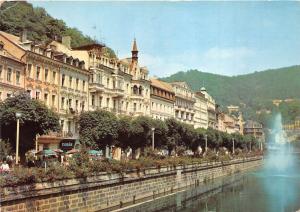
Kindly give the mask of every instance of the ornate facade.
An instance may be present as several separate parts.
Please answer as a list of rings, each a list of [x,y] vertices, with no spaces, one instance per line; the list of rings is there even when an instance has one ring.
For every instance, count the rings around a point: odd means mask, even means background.
[[[216,104],[215,100],[208,94],[207,90],[203,87],[201,89],[201,93],[203,93],[204,94],[207,101],[208,120],[208,127],[215,129],[217,128],[217,119]]]
[[[195,110],[195,123],[194,127],[197,128],[202,128],[207,129],[208,127],[208,106],[207,102],[208,100],[206,99],[204,94],[200,92],[196,92],[195,95],[195,97],[196,101],[194,106]]]
[[[195,114],[194,105],[196,101],[194,97],[194,94],[186,82],[173,82],[169,84],[171,84],[175,92],[175,104],[174,108],[175,112],[175,118],[180,121],[185,122],[183,123],[194,125],[195,123]]]
[[[151,114],[152,118],[157,119],[163,120],[174,117],[174,112],[175,94],[171,85],[165,82],[152,78],[151,81]]]
[[[5,48],[4,43],[0,41],[0,101],[4,100],[9,97],[13,95],[17,92],[23,90],[25,85],[25,75],[24,77],[25,69],[25,64],[6,51]]]
[[[84,69],[84,62],[77,59],[58,50],[59,42],[53,42],[48,45],[37,44],[32,41],[27,40],[26,33],[24,33],[19,37],[7,33],[1,32],[0,35],[0,40],[7,46],[6,50],[24,63],[26,67],[24,77],[24,90],[33,98],[41,101],[47,106],[58,113],[59,113],[61,120],[62,132],[58,134],[46,135],[39,137],[39,143],[47,146],[54,143],[58,144],[61,139],[66,138],[78,139],[77,122],[77,118],[80,111],[87,110],[88,90],[88,82],[89,72]]]

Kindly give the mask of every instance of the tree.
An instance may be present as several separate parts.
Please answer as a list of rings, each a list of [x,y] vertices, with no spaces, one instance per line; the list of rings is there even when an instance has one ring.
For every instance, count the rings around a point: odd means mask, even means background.
[[[181,124],[181,140],[180,144],[181,146],[185,146],[191,149],[191,148],[193,145],[195,138],[196,140],[197,134],[193,126],[191,125],[185,124]]]
[[[207,141],[207,143],[209,148],[214,149],[217,145],[218,139],[216,135],[216,131],[214,129],[210,128],[208,128],[206,132],[207,136],[208,143]]]
[[[15,148],[16,124],[16,112],[20,112],[22,115],[20,119],[20,152],[23,153],[34,147],[34,141],[37,134],[44,135],[51,131],[60,131],[59,119],[58,114],[49,109],[42,103],[40,101],[31,99],[27,93],[22,93],[13,97],[7,98],[4,102],[0,103],[0,118],[2,138],[8,140],[13,148]]]
[[[131,137],[131,127],[132,117],[128,116],[122,116],[119,118],[118,129],[118,141],[116,145],[120,147],[121,148],[126,149],[124,148],[130,147]]]
[[[167,141],[167,136],[168,128],[165,122],[161,120],[154,120],[156,119],[152,120],[152,125],[155,129],[154,133],[155,137],[155,148],[158,148],[165,147],[165,145]]]
[[[165,146],[166,146],[169,152],[169,156],[171,153],[176,147],[180,142],[181,140],[181,123],[177,121],[173,118],[170,119],[167,119],[165,122],[167,126],[168,130],[167,133],[167,137]]]
[[[6,156],[10,155],[12,153],[12,149],[10,143],[4,140],[1,140],[0,138],[0,160],[2,160],[6,158]]]
[[[81,114],[79,119],[80,133],[80,138],[83,144],[88,146],[93,147],[105,148],[106,146],[110,146],[116,143],[116,140],[118,136],[118,120],[116,116],[112,113],[106,111],[98,110],[96,111],[86,112]]]
[[[84,34],[76,28],[72,28],[67,26],[64,21],[51,17],[44,8],[38,7],[34,7],[29,3],[25,1],[17,1],[19,2],[11,1],[5,1],[0,8],[0,31],[4,31],[18,36],[25,28],[28,33],[28,39],[31,40],[40,42],[45,43],[55,39],[55,38],[59,39],[64,35],[71,36],[71,46],[76,47],[88,44],[99,43],[99,42]],[[116,56],[115,52],[110,48],[106,46],[105,51],[107,56],[110,57],[115,58]]]
[[[148,145],[149,147],[151,143],[151,128],[153,127],[153,123],[151,118],[144,116],[139,116],[135,118],[134,118],[131,123],[130,141],[129,146],[132,148],[133,156],[135,155],[135,151],[139,148],[143,148],[142,149]]]
[[[195,154],[198,150],[199,147],[201,147],[204,151],[205,147],[205,138],[206,130],[202,128],[197,128],[195,131],[196,135],[195,133],[195,138],[193,140],[193,142],[192,142],[190,147],[194,153]]]

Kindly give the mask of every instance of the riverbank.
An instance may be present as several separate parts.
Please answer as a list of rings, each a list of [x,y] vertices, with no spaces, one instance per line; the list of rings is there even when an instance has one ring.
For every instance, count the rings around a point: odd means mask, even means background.
[[[29,185],[12,187],[4,187],[1,191],[1,198],[0,202],[2,211],[49,211],[91,211],[110,210],[117,207],[123,207],[125,204],[132,203],[145,198],[154,197],[169,192],[173,192],[178,189],[193,185],[198,185],[202,182],[208,181],[222,176],[226,176],[262,165],[262,157],[253,157],[251,158],[234,160],[223,162],[214,162],[202,164],[198,164],[171,166],[163,166],[159,168],[149,168],[141,172],[129,171],[122,174],[105,173],[90,177],[64,180],[48,183],[37,183]]]

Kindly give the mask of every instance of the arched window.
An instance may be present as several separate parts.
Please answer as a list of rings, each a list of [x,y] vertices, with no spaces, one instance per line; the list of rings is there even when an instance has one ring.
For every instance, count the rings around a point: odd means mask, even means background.
[[[143,95],[142,94],[143,89],[141,85],[139,88],[139,95]]]
[[[137,86],[135,84],[133,87],[133,94],[138,94],[139,91],[137,90],[139,90]]]

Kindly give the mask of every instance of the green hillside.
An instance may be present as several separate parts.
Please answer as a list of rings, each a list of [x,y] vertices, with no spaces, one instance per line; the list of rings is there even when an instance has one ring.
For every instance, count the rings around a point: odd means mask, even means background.
[[[233,76],[231,77],[202,72],[195,70],[190,70],[186,72],[179,72],[168,77],[161,79],[168,82],[177,81],[187,81],[193,90],[197,91],[204,85],[210,94],[217,100],[218,104],[222,105],[223,107],[232,104],[241,106],[242,109],[247,117],[255,118],[255,112],[259,110],[273,110],[272,99],[287,99],[291,98],[296,99],[300,99],[300,66],[293,66],[288,67],[257,72],[245,75]],[[291,120],[293,117],[286,117],[286,121]]]
[[[23,1],[5,1],[0,7],[0,30],[13,34],[18,36],[25,28],[28,33],[28,38],[35,41],[46,42],[50,40],[57,39],[61,39],[61,37],[67,35],[72,37],[71,43],[72,47],[76,47],[82,45],[93,43],[97,42],[97,41],[88,36],[82,34],[82,32],[75,28],[71,28],[66,25],[63,20],[56,19],[52,17],[48,14],[44,8],[36,7],[35,9],[30,3]],[[107,52],[110,57],[115,57],[115,54],[113,50],[107,47]]]

